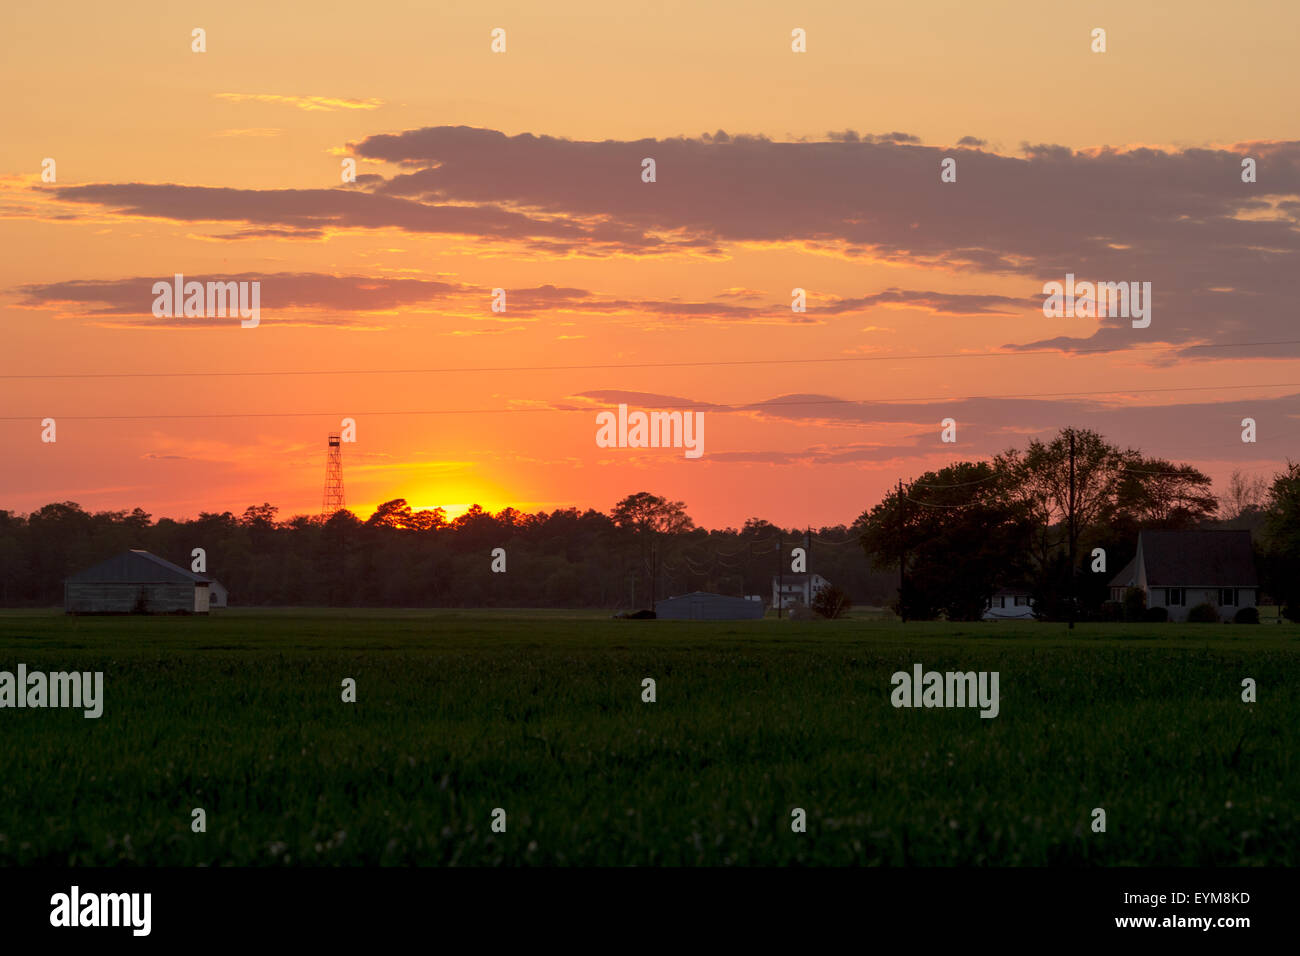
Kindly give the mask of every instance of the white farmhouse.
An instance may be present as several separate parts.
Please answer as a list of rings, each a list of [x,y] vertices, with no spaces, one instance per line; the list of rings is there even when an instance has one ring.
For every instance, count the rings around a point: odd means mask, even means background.
[[[780,576],[774,575],[772,579],[772,608],[790,608],[798,604],[811,607],[812,599],[822,589],[831,583],[816,573],[788,573]]]

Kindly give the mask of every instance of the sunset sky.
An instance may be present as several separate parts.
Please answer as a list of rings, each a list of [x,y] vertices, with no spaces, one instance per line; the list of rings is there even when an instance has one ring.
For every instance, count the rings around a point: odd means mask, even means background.
[[[352,416],[359,438],[343,452],[348,506],[362,515],[397,496],[418,507],[608,508],[641,489],[681,500],[704,527],[738,526],[753,514],[787,525],[849,523],[894,483],[959,458],[980,458],[1072,424],[1208,471],[1220,486],[1234,467],[1265,476],[1300,451],[1300,112],[1296,102],[1300,3],[1287,2],[687,3],[315,3],[6,4],[0,15],[0,244],[0,508],[25,512],[55,500],[180,518],[270,501],[286,515],[320,512],[326,435]],[[637,409],[691,408],[705,412],[704,451],[597,448],[596,413],[624,402]],[[242,329],[237,318],[154,318],[152,284],[178,273],[202,280],[261,281],[261,325]],[[1080,280],[1151,282],[1152,323],[1043,316],[1043,284],[1070,273]],[[1258,444],[1241,443],[1242,418],[1257,419]],[[958,443],[939,441],[944,417],[958,421]],[[41,443],[42,418],[56,418],[58,442]],[[957,182],[940,182],[942,158],[956,158]],[[1241,182],[1242,157],[1256,159],[1258,182]],[[793,28],[807,30],[807,53],[791,52]],[[807,289],[807,312],[791,312],[793,288]],[[1091,52],[1093,27],[1106,29],[1107,52]],[[641,182],[642,158],[656,159],[656,183]],[[340,181],[345,157],[357,159],[357,182]],[[506,30],[506,53],[491,52],[492,28]],[[206,30],[206,53],[191,52],[193,28]],[[506,312],[492,313],[492,289],[506,289]],[[56,160],[57,181],[41,182],[44,158]]]

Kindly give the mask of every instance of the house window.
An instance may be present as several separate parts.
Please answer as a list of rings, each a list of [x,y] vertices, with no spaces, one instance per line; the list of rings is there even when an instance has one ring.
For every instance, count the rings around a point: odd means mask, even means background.
[[[1220,592],[1219,604],[1222,606],[1233,607],[1237,605],[1237,596],[1236,589],[1230,588],[1222,588]]]
[[[1165,590],[1166,600],[1165,602],[1167,606],[1183,606],[1185,602],[1185,594],[1183,588],[1169,588]]]
[[[1027,597],[1018,595],[1014,598],[1015,606],[1026,606],[1028,602]]]

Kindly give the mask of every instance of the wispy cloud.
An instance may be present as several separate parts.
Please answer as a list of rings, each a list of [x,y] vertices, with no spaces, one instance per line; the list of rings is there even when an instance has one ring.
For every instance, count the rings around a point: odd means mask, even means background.
[[[414,278],[386,278],[308,273],[243,274],[224,276],[185,274],[186,282],[260,281],[261,308],[279,324],[301,326],[340,326],[376,328],[375,323],[358,316],[386,314],[413,304],[444,302],[454,296],[467,294],[471,287],[460,284]],[[77,280],[20,286],[17,307],[55,310],[62,315],[90,320],[91,324],[113,327],[185,328],[230,326],[230,317],[154,317],[152,285],[158,281],[171,281],[169,275],[101,280]]]
[[[259,127],[260,128],[239,128],[223,129],[211,134],[216,137],[272,137],[280,135],[283,129]]]
[[[292,106],[307,111],[373,110],[385,105],[385,101],[377,98],[364,98],[364,99],[307,95],[292,95],[223,92],[213,94],[216,98],[232,102],[253,102]]]
[[[826,142],[780,142],[719,132],[703,138],[590,142],[465,127],[432,127],[370,137],[351,145],[355,156],[399,167],[393,177],[367,176],[348,188],[254,190],[168,184],[112,183],[54,187],[49,196],[129,216],[241,224],[232,238],[268,236],[267,229],[319,239],[323,231],[395,229],[503,246],[513,255],[606,257],[668,255],[718,258],[748,245],[795,249],[997,279],[999,293],[888,289],[857,299],[821,300],[823,317],[877,306],[925,309],[939,315],[987,317],[1031,314],[1044,282],[1072,273],[1084,280],[1151,282],[1155,314],[1150,328],[1135,331],[1127,318],[1083,320],[1075,333],[1044,335],[1027,323],[1019,347],[1120,350],[1154,342],[1193,344],[1291,339],[1294,304],[1300,297],[1300,142],[1269,142],[1210,148],[1071,149],[1029,144],[1015,157],[968,147],[926,147],[907,134],[837,134]],[[771,312],[729,289],[730,304],[666,303],[652,313],[757,319]],[[1267,172],[1256,184],[1241,183],[1241,160],[1248,154]],[[952,154],[960,166],[958,183],[941,183],[940,160]],[[640,160],[649,154],[657,160],[658,182],[640,182]],[[1263,346],[1251,353],[1262,358],[1300,354],[1295,347]],[[802,321],[820,321],[812,304]],[[1190,350],[1176,356],[1204,358],[1207,352]],[[1009,280],[1023,292],[1009,295]]]

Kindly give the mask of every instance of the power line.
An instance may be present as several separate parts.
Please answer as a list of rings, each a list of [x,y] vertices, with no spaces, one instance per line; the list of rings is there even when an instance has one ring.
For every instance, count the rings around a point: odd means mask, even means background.
[[[1192,477],[1194,475],[1186,471],[1168,471],[1148,470],[1132,468],[1120,468],[1121,473],[1171,476]]]
[[[1169,476],[1190,478],[1196,475],[1194,467],[1189,465],[1183,470],[1156,470],[1142,469],[1122,466],[1118,469],[1121,477],[1125,474],[1139,474],[1161,476]],[[918,482],[910,482],[908,487],[919,487],[941,489],[967,487],[984,483],[998,478],[1007,477],[1003,474],[996,472],[983,478],[971,481],[946,484],[942,483]]]
[[[1120,468],[1117,476],[1121,479],[1127,474],[1138,474],[1160,476],[1170,476],[1188,478],[1196,477],[1197,471],[1159,471],[1125,468]],[[978,482],[957,483],[950,485],[914,482],[909,484],[909,488],[917,486],[938,489],[964,487]],[[956,505],[946,505],[921,501],[907,496],[908,500],[925,507],[940,508],[962,508],[969,507],[976,502]]]
[[[995,472],[983,478],[971,481],[947,484],[937,483],[913,482],[909,486],[915,486],[931,488],[948,488],[963,487],[980,484],[1003,476],[1001,473]]]
[[[742,549],[735,552],[725,554],[720,552],[714,552],[719,557],[736,557],[741,555],[745,555],[749,553],[749,549]]]
[[[1283,382],[1109,389],[1080,391],[988,394],[963,396],[895,397],[863,399],[827,399],[729,404],[702,402],[657,404],[657,409],[689,409],[707,411],[767,411],[788,407],[906,403],[964,402],[985,399],[1033,398],[1163,393],[1300,387],[1300,382]],[[588,407],[519,407],[464,409],[373,411],[359,412],[273,412],[111,415],[56,415],[48,416],[74,421],[176,420],[311,417],[332,417],[342,414],[371,417],[457,415],[554,412],[580,412],[588,414],[594,411],[607,410],[606,406],[594,405]],[[28,421],[48,414],[39,415],[0,416],[0,421]]]
[[[912,361],[1002,357],[1041,354],[1075,355],[1082,354],[1150,352],[1178,350],[1182,351],[1229,348],[1272,347],[1300,344],[1300,339],[1290,340],[1136,346],[1126,348],[1096,347],[1066,350],[1057,348],[1019,349],[1002,351],[911,354],[889,353],[876,355],[678,362],[606,363],[527,366],[457,367],[322,370],[316,369],[270,370],[70,373],[0,373],[0,380],[110,379],[133,378],[277,377],[308,376],[486,373],[676,368],[731,367],[893,361]]]
[[[971,503],[955,505],[950,505],[936,504],[922,501],[913,498],[907,495],[902,496],[908,501],[921,506],[937,509],[954,510],[958,510],[971,507]]]
[[[813,534],[812,540],[821,545],[831,547],[850,545],[856,545],[860,543],[857,539],[848,539],[841,541],[832,541]]]

